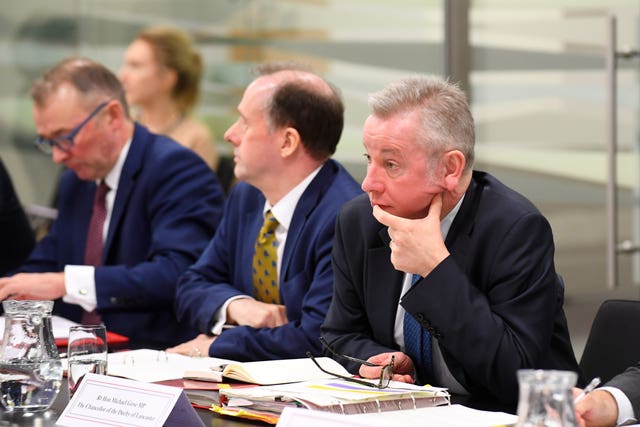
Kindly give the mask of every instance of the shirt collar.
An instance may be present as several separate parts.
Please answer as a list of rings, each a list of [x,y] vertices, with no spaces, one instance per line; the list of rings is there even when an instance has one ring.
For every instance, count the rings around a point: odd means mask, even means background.
[[[311,182],[319,172],[322,166],[321,165],[306,177],[273,206],[272,207],[267,200],[263,209],[263,216],[269,210],[270,210],[280,225],[286,230],[288,230],[297,204],[302,195]]]
[[[109,172],[104,178],[105,183],[109,186],[109,189],[114,191],[117,190],[118,185],[119,181],[126,158],[127,157],[131,142],[130,138],[123,147],[115,164]],[[99,184],[99,181],[96,183]]]
[[[441,220],[440,225],[443,239],[445,241],[453,221],[459,210],[464,199],[465,195],[464,194],[451,211]]]

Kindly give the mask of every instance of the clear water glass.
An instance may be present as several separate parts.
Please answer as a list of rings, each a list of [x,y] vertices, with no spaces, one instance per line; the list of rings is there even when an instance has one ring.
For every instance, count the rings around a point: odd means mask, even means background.
[[[577,426],[573,401],[572,389],[575,385],[577,380],[577,373],[571,371],[549,370],[519,370],[517,374],[519,383],[519,400],[517,412],[518,420],[517,427],[573,427]]]
[[[70,398],[76,390],[85,374],[90,373],[105,375],[107,374],[107,348],[106,329],[104,325],[82,325],[80,326],[72,326],[69,331],[68,350],[67,354],[68,360],[68,379]]]

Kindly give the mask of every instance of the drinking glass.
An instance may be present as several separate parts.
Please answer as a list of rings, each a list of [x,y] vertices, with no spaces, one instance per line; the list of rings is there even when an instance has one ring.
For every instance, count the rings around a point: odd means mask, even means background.
[[[107,371],[107,350],[106,329],[104,325],[80,325],[70,327],[69,331],[68,348],[67,356],[68,358],[68,380],[70,397],[72,396],[85,374],[92,373],[106,375]]]
[[[517,371],[519,386],[518,420],[517,427],[577,427],[574,408],[572,390],[576,383],[577,373],[570,371],[525,369]]]
[[[59,391],[63,373],[52,331],[51,322],[52,301],[24,301],[6,300],[1,303],[5,314],[5,322],[3,338],[0,347],[0,402],[7,413],[25,413],[45,411],[53,404]]]

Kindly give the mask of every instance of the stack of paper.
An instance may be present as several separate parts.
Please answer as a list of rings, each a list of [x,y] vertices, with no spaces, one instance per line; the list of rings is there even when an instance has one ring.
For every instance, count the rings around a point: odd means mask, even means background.
[[[380,389],[363,385],[340,379],[310,381],[272,386],[265,386],[242,389],[225,389],[220,391],[222,407],[213,408],[215,411],[229,415],[252,418],[274,423],[285,408],[305,407],[309,409],[346,414],[365,413],[375,413],[396,410],[404,410],[441,405],[449,403],[449,395],[446,389],[411,385],[406,383],[392,382],[388,388]]]
[[[253,384],[266,385],[332,378],[333,376],[318,369],[310,358],[259,361],[253,362],[238,362],[226,359],[206,357],[192,357],[160,351],[146,349],[126,351],[109,354],[108,359],[108,374],[146,382],[156,382],[183,378],[203,381],[222,382],[225,378]],[[319,357],[315,359],[325,370],[342,375],[350,375],[338,362],[326,357]]]

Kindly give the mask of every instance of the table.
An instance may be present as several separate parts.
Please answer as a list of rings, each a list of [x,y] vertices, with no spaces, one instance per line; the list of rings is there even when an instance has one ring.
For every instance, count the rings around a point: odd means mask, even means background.
[[[58,418],[63,411],[69,401],[69,397],[67,379],[63,378],[60,392],[51,408],[47,411],[41,413],[13,414],[8,413],[0,406],[0,427],[50,427],[54,426]],[[235,427],[266,426],[268,425],[260,422],[220,416],[206,409],[195,409],[197,413],[208,427]]]
[[[50,410],[42,413],[19,415],[7,414],[0,404],[0,427],[53,427],[69,401],[68,386],[67,379],[63,378],[60,392]],[[259,426],[266,427],[270,425],[256,421],[221,416],[205,409],[195,409],[200,418],[202,419],[207,427],[254,427]],[[487,404],[468,397],[451,395],[451,403],[459,403],[476,409],[496,411],[514,412],[513,408],[496,407],[495,404]]]

